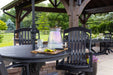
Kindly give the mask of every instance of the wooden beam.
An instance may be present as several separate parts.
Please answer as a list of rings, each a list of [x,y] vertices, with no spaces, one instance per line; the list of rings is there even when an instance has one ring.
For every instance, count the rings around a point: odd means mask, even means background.
[[[35,7],[35,11],[46,12],[54,12],[58,13],[56,12],[61,13],[66,13],[66,10],[63,8],[56,8],[44,7]],[[23,10],[31,11],[31,8],[30,10],[31,7],[26,7],[28,8],[23,8]]]
[[[57,0],[54,0],[54,3],[56,9],[57,7]]]
[[[67,0],[60,0],[64,6],[68,15],[71,15],[71,12],[69,10],[69,4],[65,1]]]
[[[91,15],[92,14],[88,14],[88,15],[85,20],[88,20]]]
[[[21,22],[25,17],[26,16],[32,11],[27,11],[20,19]]]
[[[71,14],[69,16],[69,26],[70,28],[73,27],[73,20],[74,14],[73,13],[74,9],[73,5],[74,7],[74,0],[69,0],[69,10]]]
[[[49,0],[52,5],[56,8],[57,8],[60,3],[60,0],[58,3],[57,0],[54,0],[54,2],[51,0]]]
[[[82,5],[78,5],[75,0],[75,2],[74,2],[71,0],[68,1],[73,2],[73,11],[72,9],[73,13],[73,17],[74,15],[73,20],[73,27],[78,27],[79,25],[79,17],[83,11],[83,10],[85,7],[90,1],[91,0],[85,0],[81,3],[80,4]]]
[[[79,10],[77,15],[80,16],[83,11],[83,10],[85,7],[91,0],[84,0],[80,6],[79,5]]]
[[[15,7],[16,15],[16,29],[19,29],[20,27],[20,23],[21,21],[20,20],[22,12],[22,9],[18,8],[19,7]]]
[[[79,17],[81,24],[82,22],[83,27],[86,27],[86,24],[88,20],[91,15],[92,14],[83,14]]]
[[[23,3],[20,3],[16,5],[17,7],[21,8],[31,7],[32,6],[31,1],[32,0],[23,0]],[[35,3],[39,3],[45,0],[35,0]],[[18,0],[20,1],[22,0]],[[31,9],[32,8],[30,8],[30,9]]]
[[[60,0],[57,4],[58,7],[61,2],[60,3]]]
[[[10,14],[11,13],[7,13],[4,9],[3,11],[4,13],[14,18],[17,18],[15,16]]]
[[[101,13],[113,12],[113,6],[106,6],[108,7],[103,7],[90,9],[86,9],[85,12],[88,13],[92,14]]]
[[[55,4],[51,1],[53,0],[49,0],[51,4],[55,7]]]

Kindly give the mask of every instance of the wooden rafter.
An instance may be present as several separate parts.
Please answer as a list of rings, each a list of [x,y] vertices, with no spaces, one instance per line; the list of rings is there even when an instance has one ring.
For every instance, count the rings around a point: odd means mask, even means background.
[[[113,6],[108,6],[106,7],[102,7],[90,9],[85,10],[86,13],[94,14],[98,13],[102,13],[111,12],[113,11]]]
[[[54,2],[53,4],[52,0],[49,0],[52,5],[54,6]]]
[[[57,0],[54,0],[54,4],[56,8],[57,6]]]
[[[5,12],[5,10],[3,10],[4,13],[14,18],[17,18],[15,16],[9,13]]]
[[[77,15],[80,16],[83,11],[83,10],[85,7],[91,0],[84,0],[80,6],[79,5],[79,10]]]
[[[60,3],[60,0],[57,4],[58,7],[61,2]]]
[[[69,4],[65,1],[67,0],[60,0],[64,6],[68,15],[71,15],[71,12],[69,10]]]
[[[31,11],[27,11],[20,19],[21,22],[24,18],[24,17],[28,15]]]
[[[57,0],[54,0],[54,2],[51,0],[49,0],[52,5],[56,8],[57,8],[60,3],[60,0],[58,3]]]
[[[66,13],[66,10],[63,8],[56,8],[44,7],[35,7],[35,11],[48,12],[55,12],[62,13]],[[31,11],[30,7],[26,8],[22,8],[24,9],[22,10]]]
[[[92,14],[82,14],[79,18],[81,23],[83,24],[83,27],[86,27],[86,24],[88,20],[91,15]]]

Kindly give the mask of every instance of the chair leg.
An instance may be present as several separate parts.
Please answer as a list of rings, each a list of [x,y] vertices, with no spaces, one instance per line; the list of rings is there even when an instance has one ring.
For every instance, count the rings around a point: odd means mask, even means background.
[[[22,70],[21,75],[27,75],[26,72],[26,71],[25,67],[22,67]]]
[[[110,49],[111,52],[113,52],[113,50]]]
[[[103,54],[109,55],[108,54],[106,51],[107,50],[105,47],[105,49],[98,53]]]
[[[113,52],[110,48],[106,48],[106,50],[108,50],[109,55],[111,51],[112,52]]]
[[[73,74],[70,72],[65,72],[65,75],[75,75],[77,74]]]
[[[77,75],[86,75],[85,72],[82,72]]]
[[[29,70],[29,64],[27,64],[26,67],[26,75],[30,75]]]
[[[21,75],[30,75],[29,72],[29,64],[25,64],[22,68],[22,72]]]
[[[96,53],[96,51],[92,49],[90,50],[95,53]]]
[[[93,72],[86,72],[85,75],[93,75]]]

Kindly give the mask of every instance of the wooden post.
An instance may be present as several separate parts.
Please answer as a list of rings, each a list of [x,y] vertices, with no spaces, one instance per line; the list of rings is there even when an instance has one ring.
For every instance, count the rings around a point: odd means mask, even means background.
[[[73,19],[74,15],[73,17],[73,11],[72,13],[74,6],[73,8],[74,4],[74,0],[69,0],[69,9],[70,13],[69,18],[69,27],[73,27]]]
[[[20,23],[21,21],[20,20],[22,12],[22,10],[21,10],[16,7],[15,6],[16,14],[16,29],[19,29],[20,27]]]
[[[79,25],[79,17],[81,14],[86,5],[91,1],[89,0],[85,0],[81,3],[80,4],[82,5],[77,4],[76,1],[77,0],[68,0],[70,1],[65,0],[61,0],[61,1],[63,4],[66,10],[68,15],[69,15],[69,27],[78,27]]]
[[[18,7],[15,7],[16,15],[16,29],[19,29],[20,28],[20,24],[21,20],[20,17],[21,19],[22,10],[18,9]],[[17,39],[19,36],[19,34],[17,34],[16,37]]]

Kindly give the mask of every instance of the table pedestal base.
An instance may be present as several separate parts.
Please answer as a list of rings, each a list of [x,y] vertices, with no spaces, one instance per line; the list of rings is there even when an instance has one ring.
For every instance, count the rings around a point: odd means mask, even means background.
[[[39,75],[40,68],[44,65],[45,65],[45,62],[40,62],[38,63],[33,63],[25,64],[27,65],[23,68],[22,75]]]
[[[33,63],[29,65],[29,69],[30,75],[39,75],[40,68],[46,63],[42,62],[39,62],[41,63]]]

